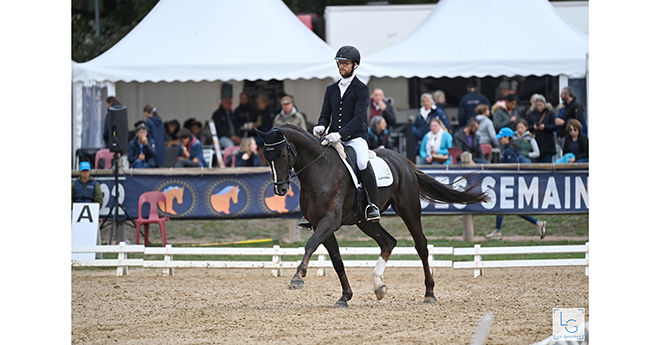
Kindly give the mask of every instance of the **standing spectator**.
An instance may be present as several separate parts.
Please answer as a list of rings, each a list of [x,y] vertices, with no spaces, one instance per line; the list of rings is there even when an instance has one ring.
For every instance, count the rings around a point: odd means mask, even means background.
[[[432,93],[434,103],[436,107],[440,113],[444,113],[447,117],[447,119],[449,119],[448,115],[447,115],[445,110],[446,100],[446,96],[444,91],[440,90],[437,90]],[[447,130],[451,133],[453,133],[453,129],[451,127],[451,121],[450,123],[450,127],[446,127]]]
[[[84,203],[89,203],[96,202],[101,206],[103,202],[103,196],[99,183],[90,177],[91,163],[84,161],[79,163],[79,177],[72,182],[72,209],[73,207],[73,203],[79,202]]]
[[[494,127],[493,122],[490,118],[490,111],[489,107],[485,104],[481,104],[474,108],[476,114],[475,118],[479,123],[479,128],[477,132],[479,136],[479,144],[490,144],[494,148],[499,147],[499,142],[496,137],[496,133]]]
[[[490,109],[491,104],[486,97],[477,91],[477,80],[474,78],[470,78],[467,83],[467,93],[460,99],[459,103],[458,118],[459,124],[459,128],[463,128],[466,126],[468,119],[476,115],[474,110],[477,105],[482,104],[486,104]]]
[[[573,118],[568,120],[566,126],[569,136],[564,140],[563,147],[563,154],[573,154],[573,157],[568,159],[568,163],[585,163],[589,162],[589,138],[582,131],[582,124],[576,119]]]
[[[413,125],[413,132],[417,141],[416,151],[419,151],[422,139],[430,130],[430,119],[437,118],[441,120],[446,128],[450,128],[450,123],[448,117],[444,112],[440,113],[433,101],[432,95],[429,93],[425,93],[421,95],[421,101],[422,105],[418,113],[415,121]]]
[[[256,108],[257,128],[263,132],[267,132],[272,129],[273,125],[274,118],[276,114],[269,105],[269,101],[267,96],[263,95],[259,95],[257,99],[257,110]]]
[[[254,108],[250,102],[248,94],[245,92],[240,93],[240,102],[238,106],[234,109],[233,114],[234,120],[238,129],[237,135],[240,137],[254,136],[253,132],[251,129],[256,121],[255,117]]]
[[[435,118],[431,120],[430,126],[430,130],[423,138],[419,152],[422,164],[440,164],[449,165],[453,163],[450,155],[449,154],[449,148],[452,148],[452,143],[453,139],[451,135],[447,130],[439,119]]]
[[[531,125],[529,129],[534,135],[540,150],[540,155],[536,162],[545,163],[553,163],[553,157],[556,153],[555,140],[555,131],[557,128],[555,121],[556,116],[552,110],[552,106],[550,103],[546,103],[544,96],[538,95],[534,104],[534,107],[528,116],[528,120]]]
[[[515,124],[520,117],[516,108],[517,104],[517,97],[513,94],[508,94],[505,99],[505,104],[503,108],[497,104],[493,107],[493,122],[496,132],[503,128],[507,127],[513,130],[515,128]]]
[[[385,120],[389,126],[396,126],[396,119],[393,106],[391,100],[386,98],[382,89],[374,89],[370,99],[370,107],[369,120],[373,119],[376,116],[382,116]]]
[[[374,116],[369,123],[369,134],[368,139],[369,149],[373,150],[381,148],[393,149],[389,136],[389,131],[387,128],[388,124],[386,120],[381,116]]]
[[[261,166],[261,161],[258,152],[258,147],[256,142],[253,137],[246,137],[242,139],[240,146],[239,152],[235,158],[235,167],[244,167]]]
[[[567,122],[571,119],[577,119],[581,124],[584,129],[585,124],[584,117],[584,109],[582,105],[577,101],[573,89],[567,86],[562,89],[560,96],[565,106],[565,109],[562,118],[556,118],[555,121],[556,125],[559,126],[559,130],[558,135],[561,142],[566,138],[568,134],[567,129]],[[584,134],[588,133],[585,129]]]
[[[537,143],[535,139],[532,134],[528,130],[528,125],[526,120],[520,119],[517,123],[516,127],[516,131],[513,137],[514,142],[519,149],[519,153],[520,163],[532,163],[532,160],[538,158],[540,155],[540,151]]]
[[[212,114],[212,119],[216,128],[217,135],[220,146],[224,149],[225,148],[239,144],[241,139],[236,134],[236,125],[234,122],[232,108],[232,101],[231,97],[224,97],[218,109]]]
[[[179,137],[180,141],[179,150],[177,156],[177,162],[174,166],[178,168],[185,167],[208,167],[204,157],[202,144],[199,141],[191,132],[184,128],[179,131]]]
[[[479,127],[479,123],[474,116],[468,119],[466,126],[463,129],[456,132],[453,138],[453,147],[456,147],[460,149],[464,152],[470,152],[472,155],[472,164],[476,163],[487,164],[488,162],[485,158],[481,148],[479,135],[477,133]]]
[[[129,142],[128,153],[127,157],[131,168],[152,168],[156,166],[155,160],[156,158],[156,148],[153,139],[148,137],[146,124],[140,124],[136,129],[136,136]]]
[[[103,135],[103,139],[105,143],[105,148],[110,148],[110,144],[109,139],[111,134],[110,133],[111,128],[110,127],[110,121],[109,110],[108,110],[105,117],[104,122]],[[106,108],[108,109],[113,106],[117,107],[121,107],[122,105],[116,97],[112,96],[106,98]]]
[[[298,111],[293,102],[293,98],[287,95],[280,98],[280,104],[282,109],[275,117],[273,121],[273,127],[278,127],[286,123],[290,123],[299,126],[300,128],[307,129],[306,121],[304,116]]]
[[[164,167],[165,151],[165,130],[163,121],[159,116],[156,110],[157,108],[148,104],[144,107],[143,111],[148,120],[144,121],[147,128],[148,135],[154,142],[156,150],[155,149],[156,156],[155,161],[156,167]]]
[[[178,135],[178,131],[180,130],[181,126],[178,120],[175,119],[168,122],[167,121],[165,135],[166,147],[174,146],[179,144]]]

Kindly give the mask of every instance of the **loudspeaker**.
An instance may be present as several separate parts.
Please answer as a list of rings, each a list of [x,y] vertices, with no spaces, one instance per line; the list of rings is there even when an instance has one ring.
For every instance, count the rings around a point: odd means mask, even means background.
[[[114,105],[108,108],[109,124],[109,141],[110,151],[119,153],[123,155],[127,154],[128,150],[128,135],[127,112],[127,108],[119,105]]]

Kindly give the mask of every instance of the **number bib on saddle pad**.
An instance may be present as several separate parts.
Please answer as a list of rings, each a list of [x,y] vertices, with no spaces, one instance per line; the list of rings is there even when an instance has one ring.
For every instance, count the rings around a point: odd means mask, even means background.
[[[381,158],[377,156],[375,152],[370,150],[369,153],[369,162],[371,163],[376,179],[378,187],[385,187],[390,186],[393,182],[392,173],[387,163]],[[351,147],[345,145],[344,150],[350,161],[350,162],[338,153],[349,172],[356,188],[361,187],[361,183],[358,180],[356,173],[358,169],[356,164],[355,153]],[[335,145],[331,145],[332,147],[336,149]]]

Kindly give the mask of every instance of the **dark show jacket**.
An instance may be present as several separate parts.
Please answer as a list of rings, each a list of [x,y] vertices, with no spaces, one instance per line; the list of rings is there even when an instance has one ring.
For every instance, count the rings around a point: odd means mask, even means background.
[[[328,86],[325,91],[324,100],[319,119],[318,124],[330,128],[328,133],[339,132],[343,141],[348,141],[355,138],[360,137],[368,142],[368,130],[367,123],[370,98],[368,87],[362,82],[356,76],[346,90],[343,97],[340,96],[339,81]]]

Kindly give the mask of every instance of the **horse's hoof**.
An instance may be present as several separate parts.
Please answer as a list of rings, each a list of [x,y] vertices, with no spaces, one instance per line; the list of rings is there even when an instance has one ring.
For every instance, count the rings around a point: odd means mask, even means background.
[[[425,297],[423,303],[428,303],[428,304],[432,303],[436,303],[437,301],[435,297],[431,296],[429,297]]]
[[[348,304],[347,301],[339,300],[333,305],[338,308],[348,308]]]
[[[386,285],[382,285],[376,289],[375,292],[378,301],[384,298],[386,294],[387,290],[387,289]]]
[[[304,281],[300,280],[292,280],[289,285],[288,288],[288,289],[293,290],[302,289],[304,286]]]

